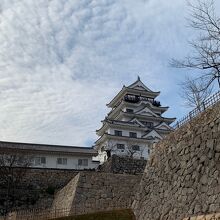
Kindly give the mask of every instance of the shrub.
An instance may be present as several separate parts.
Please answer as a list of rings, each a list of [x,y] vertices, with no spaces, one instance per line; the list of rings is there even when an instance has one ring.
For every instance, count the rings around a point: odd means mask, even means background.
[[[51,195],[54,195],[55,191],[55,188],[51,186],[48,186],[46,190],[45,189],[46,193],[47,193]]]

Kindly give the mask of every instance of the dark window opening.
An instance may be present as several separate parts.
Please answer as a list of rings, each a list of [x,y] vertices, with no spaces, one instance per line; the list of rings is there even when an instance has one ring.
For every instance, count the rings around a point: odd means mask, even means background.
[[[41,164],[46,164],[46,158],[45,157],[41,157]]]
[[[140,151],[140,146],[138,145],[133,145],[132,148],[132,150],[136,151]]]
[[[34,165],[37,165],[35,166],[39,165],[46,164],[46,157],[35,157],[34,160]]]
[[[137,138],[137,133],[133,132],[129,132],[129,137],[136,138]]]
[[[122,136],[122,131],[116,130],[114,132],[116,136]]]
[[[88,166],[88,159],[78,159],[78,165],[81,166]]]
[[[57,164],[62,165],[67,165],[67,158],[57,158]]]
[[[111,150],[106,150],[107,156],[107,158],[110,158],[111,156]]]
[[[126,112],[131,113],[135,112],[134,111],[133,109],[126,108]]]
[[[145,126],[149,128],[153,128],[153,122],[151,122],[141,121],[141,123],[145,125]]]
[[[123,144],[117,144],[117,149],[125,150],[123,149],[125,149],[125,145]]]

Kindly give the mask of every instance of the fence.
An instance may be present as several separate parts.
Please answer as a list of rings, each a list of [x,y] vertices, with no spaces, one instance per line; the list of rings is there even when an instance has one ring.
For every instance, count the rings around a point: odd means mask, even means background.
[[[7,216],[3,217],[0,217],[0,220],[46,220],[51,219],[68,216],[70,214],[70,210],[66,208],[67,209],[38,209],[26,210],[16,211],[10,212]]]
[[[100,212],[100,218],[106,215],[108,215],[112,217],[110,218],[115,220],[119,219],[126,219],[124,217],[120,218],[121,212],[120,214],[120,210],[124,211],[126,210],[130,210],[130,208],[123,208],[113,207],[110,209],[91,210],[90,211],[86,210],[79,212],[81,213],[76,213],[76,209],[75,211],[72,206],[71,209],[67,208],[61,209],[39,209],[23,210],[10,212],[7,216],[0,216],[0,220],[50,220],[62,217],[86,214],[90,214],[98,212]],[[93,218],[95,219],[95,215]]]
[[[218,102],[220,101],[220,91],[219,91],[207,99],[203,102],[196,108],[191,111],[184,117],[178,121],[177,122],[173,127],[175,128],[179,128],[180,127],[186,123],[190,121],[202,112],[206,110],[208,108],[214,105]]]

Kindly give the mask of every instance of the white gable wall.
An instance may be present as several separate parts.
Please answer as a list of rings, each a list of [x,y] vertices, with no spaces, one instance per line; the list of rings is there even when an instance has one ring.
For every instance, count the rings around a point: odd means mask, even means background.
[[[144,136],[145,138],[149,137],[153,137],[153,138],[157,137],[158,139],[162,139],[162,136],[159,134],[154,130],[153,130]]]
[[[172,128],[164,122],[160,124],[155,128],[167,130],[172,130]]]
[[[141,82],[139,78],[135,83],[132,84],[128,87],[131,88],[135,89],[144,90],[151,91],[148,87]]]

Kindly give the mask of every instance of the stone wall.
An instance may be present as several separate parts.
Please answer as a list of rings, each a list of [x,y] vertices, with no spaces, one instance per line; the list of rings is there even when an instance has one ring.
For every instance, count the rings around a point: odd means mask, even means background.
[[[67,214],[71,211],[72,205],[76,191],[80,175],[81,174],[79,174],[75,176],[66,186],[56,193],[52,206],[52,209],[57,210],[62,209],[66,209]]]
[[[89,172],[81,173],[77,176],[66,186],[56,194],[55,199],[53,203],[52,209],[64,209],[71,206],[71,213],[78,214],[94,212],[102,210],[109,210],[116,209],[131,208],[131,205],[134,199],[134,196],[140,182],[141,176],[136,175],[120,174],[105,173]]]
[[[139,191],[136,196],[133,206],[135,214],[138,220],[180,220],[187,217],[203,214],[218,212],[220,211],[220,103],[204,112],[196,118],[169,135],[162,141],[157,144],[148,162],[141,182]]]
[[[76,170],[48,169],[26,168],[24,175],[21,180],[22,181],[18,184],[14,190],[13,186],[10,187],[9,199],[7,199],[8,192],[7,188],[8,184],[0,184],[0,215],[6,211],[6,209],[10,211],[12,209],[23,209],[42,208],[46,208],[50,207],[53,201],[54,197],[53,193],[65,186],[73,177],[77,175],[79,171]],[[12,173],[20,172],[16,167]],[[6,204],[6,200],[9,200],[9,205]]]
[[[39,169],[29,168],[22,182],[23,185],[31,187],[35,189],[46,189],[49,187],[56,188],[54,189],[59,189],[63,187],[75,176],[80,172],[78,170],[58,169]]]
[[[106,162],[99,166],[98,170],[102,172],[115,173],[124,174],[122,173],[129,174],[143,174],[144,170],[146,166],[147,161],[142,159],[136,159],[128,157],[120,157],[116,155],[112,155]]]

